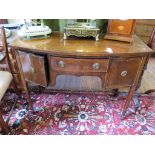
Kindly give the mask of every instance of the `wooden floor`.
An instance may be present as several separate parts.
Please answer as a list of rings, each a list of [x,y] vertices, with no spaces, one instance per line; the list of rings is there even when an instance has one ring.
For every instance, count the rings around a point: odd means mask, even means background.
[[[153,89],[155,89],[155,57],[151,57],[153,58],[150,58],[147,68],[147,69],[144,73],[142,80],[141,86],[138,90],[138,92],[143,93],[148,90]]]
[[[59,75],[56,80],[56,85],[52,88],[56,89],[71,90],[89,91],[103,91],[102,87],[101,86],[101,79],[99,77],[87,76],[82,76],[80,77],[68,75]],[[148,90],[151,89],[155,89],[155,56],[154,58],[150,58],[147,68],[147,70],[145,70],[142,80],[140,88],[138,90],[139,93],[143,93]],[[127,89],[123,89],[119,91],[128,91]]]

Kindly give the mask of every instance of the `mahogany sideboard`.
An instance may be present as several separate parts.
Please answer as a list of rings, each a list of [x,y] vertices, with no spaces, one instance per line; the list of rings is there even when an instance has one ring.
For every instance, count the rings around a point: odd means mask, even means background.
[[[66,40],[63,39],[63,34],[54,32],[50,38],[42,39],[25,40],[17,39],[11,44],[12,49],[15,53],[18,58],[19,63],[21,70],[24,80],[46,87],[53,87],[56,83],[56,79],[58,75],[64,75],[87,76],[96,76],[100,78],[102,82],[102,88],[105,90],[114,89],[118,89],[122,87],[128,87],[129,91],[123,111],[121,116],[125,116],[126,111],[129,105],[134,93],[137,88],[145,67],[147,64],[149,57],[153,52],[150,48],[135,35],[132,43],[121,42],[119,41],[106,40],[101,35],[99,41],[94,41],[94,39],[84,39],[70,38]]]

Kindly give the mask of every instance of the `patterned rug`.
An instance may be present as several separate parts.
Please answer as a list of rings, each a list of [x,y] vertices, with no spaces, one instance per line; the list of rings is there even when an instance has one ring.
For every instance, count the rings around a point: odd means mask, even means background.
[[[17,104],[15,108],[9,123],[12,129],[10,134],[15,134],[44,135],[97,135],[101,134],[106,135],[146,135],[150,134],[155,135],[155,95],[135,95],[133,99],[127,112],[127,117],[123,120],[121,120],[121,116],[122,110],[125,102],[126,94],[121,92],[118,97],[112,97],[108,94],[83,93],[77,94],[72,94],[58,93],[56,94],[36,94],[32,95],[34,112],[30,111],[27,114],[27,111],[21,109],[26,109],[27,104],[24,98],[20,99]],[[6,106],[9,107],[11,99],[16,96],[13,94],[7,93],[5,97],[8,101]],[[4,118],[6,119],[8,115],[7,111],[5,106]],[[21,127],[22,121],[27,125]],[[22,116],[19,119],[18,116]]]

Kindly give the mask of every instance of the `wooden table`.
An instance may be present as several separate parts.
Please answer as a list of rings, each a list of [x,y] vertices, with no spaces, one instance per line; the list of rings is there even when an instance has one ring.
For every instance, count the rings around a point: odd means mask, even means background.
[[[102,86],[103,90],[118,89],[124,87],[128,87],[129,91],[123,111],[121,116],[125,116],[126,111],[129,105],[135,91],[141,79],[144,69],[147,64],[149,57],[153,52],[149,47],[136,36],[134,36],[134,40],[132,43],[128,43],[116,41],[105,40],[101,35],[99,41],[90,40],[84,39],[71,38],[67,40],[63,39],[63,33],[53,33],[51,37],[47,39],[38,39],[23,41],[25,40],[18,39],[11,44],[17,56],[18,62],[19,67],[24,79],[33,83],[46,87],[46,88],[51,87],[51,88],[56,84],[56,79],[58,75],[64,75],[87,76],[96,76],[100,78],[102,82]],[[58,83],[62,81],[57,81]]]

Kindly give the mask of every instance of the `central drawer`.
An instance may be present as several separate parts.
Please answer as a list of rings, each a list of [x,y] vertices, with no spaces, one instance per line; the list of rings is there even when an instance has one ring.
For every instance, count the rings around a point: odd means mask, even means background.
[[[87,72],[87,73],[94,72],[107,72],[108,69],[109,59],[80,59],[68,58],[52,57],[52,56],[49,58],[50,62],[50,66],[53,71],[71,72],[73,73],[76,72],[80,73]]]

